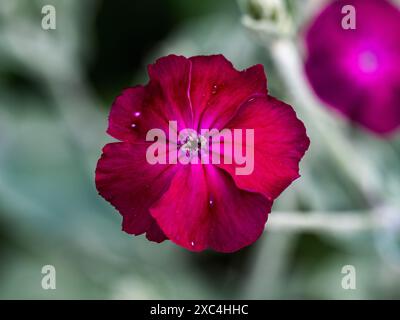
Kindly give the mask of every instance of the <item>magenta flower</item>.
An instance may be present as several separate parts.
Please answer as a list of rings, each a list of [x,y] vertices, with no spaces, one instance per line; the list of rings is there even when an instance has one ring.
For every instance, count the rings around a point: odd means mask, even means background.
[[[259,64],[239,73],[222,55],[186,57],[171,55],[160,59],[148,67],[150,80],[147,85],[128,88],[113,103],[109,119],[108,134],[122,142],[111,143],[105,146],[96,170],[96,185],[100,194],[114,206],[123,216],[122,228],[125,232],[137,235],[145,233],[149,240],[159,242],[168,239],[192,251],[199,251],[209,248],[222,252],[233,252],[256,241],[262,233],[274,199],[294,180],[299,177],[299,162],[310,144],[304,126],[290,106],[268,95],[263,67]],[[198,133],[205,128],[244,130],[251,129],[254,134],[253,143],[245,145],[243,150],[251,150],[254,158],[252,172],[246,175],[236,174],[240,165],[235,161],[212,164],[196,163],[149,163],[147,153],[154,142],[148,141],[147,136],[152,129],[160,129],[168,133],[170,121],[176,121],[178,131],[189,128]],[[177,150],[180,157],[203,157],[206,151],[201,139],[191,140],[187,137],[175,142],[164,154]],[[235,146],[247,144],[247,139],[241,139]]]
[[[312,86],[319,97],[327,104],[336,109],[351,120],[379,134],[391,133],[400,123],[400,42],[399,38],[400,22],[400,10],[387,0],[338,0],[328,4],[312,23],[306,34],[306,43],[308,54],[306,65],[306,72]],[[341,11],[345,5],[352,5],[355,10],[355,29],[342,28],[342,19],[347,15]]]

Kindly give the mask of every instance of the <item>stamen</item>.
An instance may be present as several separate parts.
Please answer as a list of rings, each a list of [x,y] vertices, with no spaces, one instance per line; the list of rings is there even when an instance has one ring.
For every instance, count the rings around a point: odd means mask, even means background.
[[[191,136],[189,135],[177,143],[179,150],[188,158],[196,156],[201,156],[201,151],[205,151],[207,143],[207,139],[204,137],[200,135]]]

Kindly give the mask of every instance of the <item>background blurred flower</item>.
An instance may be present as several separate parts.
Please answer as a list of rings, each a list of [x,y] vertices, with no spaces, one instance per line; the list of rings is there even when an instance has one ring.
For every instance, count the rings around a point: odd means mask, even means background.
[[[338,110],[352,121],[357,123],[379,134],[390,133],[400,125],[400,44],[398,32],[400,28],[400,12],[398,8],[387,0],[341,0],[331,2],[322,10],[309,27],[306,34],[307,58],[305,65],[307,75],[312,86],[319,97],[330,106]],[[356,29],[342,29],[342,19],[346,16],[342,12],[342,8],[347,5],[354,6],[356,14]]]

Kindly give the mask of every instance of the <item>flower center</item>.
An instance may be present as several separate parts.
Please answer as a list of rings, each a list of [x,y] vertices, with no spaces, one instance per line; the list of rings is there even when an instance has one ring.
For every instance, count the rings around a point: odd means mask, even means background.
[[[370,51],[364,51],[359,55],[359,59],[358,64],[361,71],[365,73],[370,73],[375,72],[378,68],[378,60],[376,54]]]
[[[179,150],[184,153],[187,157],[192,157],[198,155],[201,151],[206,149],[207,140],[204,136],[200,135],[193,134],[189,134],[188,136],[183,139],[180,143],[180,148]]]

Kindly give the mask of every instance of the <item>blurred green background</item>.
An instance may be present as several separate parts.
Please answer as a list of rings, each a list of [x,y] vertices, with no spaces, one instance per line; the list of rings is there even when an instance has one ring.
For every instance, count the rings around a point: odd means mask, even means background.
[[[277,65],[273,54],[268,48],[274,46],[276,35],[263,37],[242,24],[243,14],[256,21],[262,19],[255,1],[209,0],[196,1],[176,0],[119,1],[37,0],[0,0],[0,299],[209,299],[287,299],[298,298],[337,299],[400,298],[400,248],[399,225],[400,138],[397,134],[389,140],[382,140],[351,126],[321,106],[311,113],[301,104]],[[271,222],[262,237],[253,245],[234,254],[192,253],[167,241],[161,244],[149,243],[143,236],[135,237],[121,232],[121,216],[97,194],[94,183],[94,170],[103,145],[113,140],[105,134],[109,109],[114,98],[125,87],[147,81],[146,65],[168,53],[191,55],[222,53],[240,69],[259,63],[264,64],[271,94],[292,104],[308,129],[313,144],[301,164],[302,177],[289,187],[274,205],[272,216],[287,218]],[[301,31],[320,1],[291,1],[299,51],[301,57]],[[56,30],[43,30],[41,8],[49,3],[56,8],[57,26]],[[42,266],[51,264],[56,268],[56,290],[45,290],[41,288]],[[357,270],[356,290],[344,290],[341,285],[344,265],[353,265]],[[292,217],[322,218],[322,225],[301,226]]]

